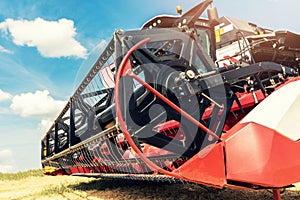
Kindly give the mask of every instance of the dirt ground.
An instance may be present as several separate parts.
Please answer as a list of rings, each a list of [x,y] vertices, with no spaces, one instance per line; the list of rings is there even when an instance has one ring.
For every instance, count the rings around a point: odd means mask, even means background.
[[[64,200],[83,199],[89,200],[100,199],[115,199],[119,200],[136,199],[146,200],[155,199],[177,199],[186,199],[191,200],[195,199],[204,200],[221,199],[246,200],[253,199],[257,200],[264,199],[269,200],[273,199],[272,191],[249,191],[241,190],[221,189],[223,190],[193,184],[165,183],[140,181],[122,180],[118,179],[114,180],[63,176],[47,176],[43,177],[33,177],[15,181],[0,181],[0,200],[12,200],[51,199],[60,199]],[[286,190],[282,195],[282,200],[293,200],[300,199],[300,191]]]

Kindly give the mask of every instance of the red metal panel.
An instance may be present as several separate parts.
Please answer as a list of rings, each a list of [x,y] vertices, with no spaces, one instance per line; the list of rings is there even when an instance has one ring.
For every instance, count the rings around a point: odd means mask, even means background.
[[[253,92],[255,93],[253,94],[250,92],[240,93],[236,93],[237,97],[238,97],[241,104],[243,108],[248,108],[246,107],[254,106],[256,104],[255,100],[253,96],[254,95],[255,95],[258,102],[264,101],[265,97],[261,90],[258,90]],[[235,111],[240,110],[240,108],[238,104],[234,101],[232,106],[231,111]]]
[[[239,99],[240,102],[243,108],[247,108],[255,105],[256,103],[254,99],[253,94],[249,92],[242,93],[238,93],[238,91],[236,94]],[[204,114],[202,118],[203,119],[209,119],[211,115],[213,108],[213,106],[211,106],[206,109]],[[265,98],[261,90],[258,90],[253,93],[257,96],[256,97],[258,102],[260,102],[264,100]],[[231,111],[239,111],[240,109],[239,105],[234,100],[232,107],[231,106]]]
[[[300,142],[295,142],[289,139],[266,127],[253,123],[248,123],[247,125],[239,124],[233,129],[238,131],[234,134],[230,135],[225,141],[226,164],[227,174],[227,179],[237,181],[251,183],[259,185],[277,187],[285,186],[300,181]]]
[[[179,173],[184,179],[206,185],[212,185],[216,187],[223,187],[226,182],[225,170],[224,161],[224,154],[222,142],[217,144],[214,144],[209,146],[194,156],[180,167],[176,170],[174,170],[175,173]]]

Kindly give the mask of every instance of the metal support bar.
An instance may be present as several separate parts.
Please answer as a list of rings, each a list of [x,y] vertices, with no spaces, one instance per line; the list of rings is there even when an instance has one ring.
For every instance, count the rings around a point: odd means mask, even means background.
[[[59,153],[59,145],[58,130],[58,124],[59,123],[55,122],[55,131],[54,146],[54,152],[55,154]]]
[[[41,144],[41,159],[43,160],[45,157],[45,145],[42,139]]]
[[[74,109],[74,105],[73,105],[74,103],[72,99],[70,99],[70,129],[68,135],[69,143],[69,147],[73,146],[75,143],[75,136],[76,138],[75,131],[75,123],[74,118],[75,114]]]
[[[50,136],[48,133],[46,136],[46,156],[45,154],[46,157],[49,156],[50,148],[50,144],[49,139],[50,141]]]
[[[273,194],[274,200],[281,200],[280,189],[273,189]]]

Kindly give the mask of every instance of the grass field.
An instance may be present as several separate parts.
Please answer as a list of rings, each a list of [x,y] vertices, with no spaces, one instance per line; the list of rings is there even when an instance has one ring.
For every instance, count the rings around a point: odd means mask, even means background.
[[[24,179],[30,177],[42,177],[44,176],[43,173],[42,169],[37,169],[35,170],[31,170],[23,172],[13,173],[1,173],[0,171],[0,180],[5,181],[17,180]]]
[[[54,199],[52,200],[61,199],[67,200],[80,199],[92,200],[97,199],[115,199],[119,200],[136,199],[186,199],[191,200],[195,199],[204,200],[216,200],[220,199],[237,200],[247,200],[251,199],[260,200],[272,200],[274,195],[269,191],[250,191],[242,190],[218,189],[192,184],[157,183],[157,182],[123,180],[119,179],[114,180],[69,176],[44,176],[41,169],[25,171],[24,172],[14,173],[0,173],[0,200],[17,200]],[[300,192],[298,191],[287,190],[282,196],[282,200],[293,200],[300,199]]]

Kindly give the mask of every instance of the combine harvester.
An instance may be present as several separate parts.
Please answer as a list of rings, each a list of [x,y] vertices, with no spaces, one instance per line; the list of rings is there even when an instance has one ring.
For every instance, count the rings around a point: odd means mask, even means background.
[[[42,165],[46,175],[74,175],[113,178],[170,181],[187,181],[219,188],[272,189],[276,200],[280,199],[280,190],[300,181],[300,131],[299,115],[300,111],[300,79],[299,75],[300,43],[300,36],[287,31],[274,31],[262,28],[250,23],[228,17],[219,18],[215,7],[209,7],[213,0],[206,0],[180,16],[157,16],[143,25],[142,29],[133,31],[116,31],[108,45],[92,67],[65,107],[41,141],[41,149]],[[207,9],[208,19],[200,17]]]

